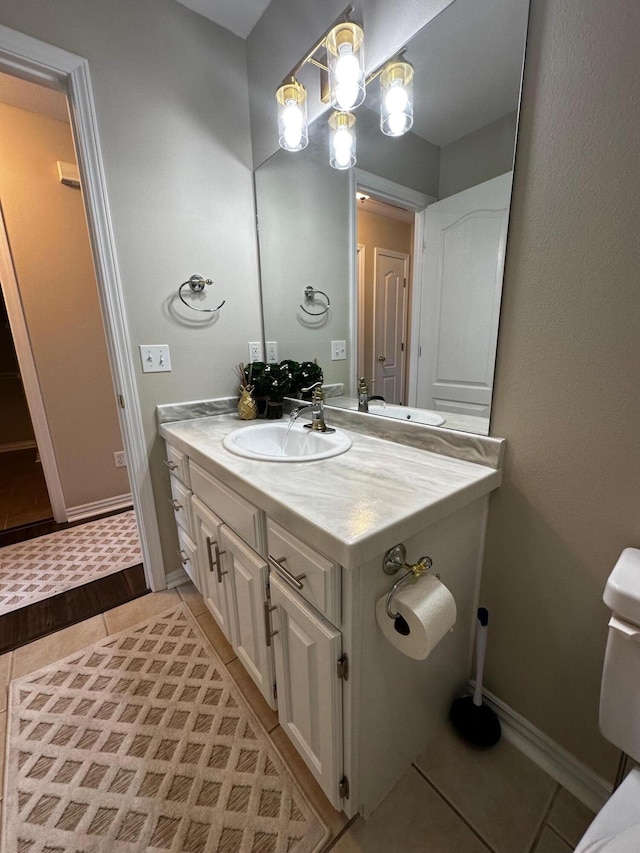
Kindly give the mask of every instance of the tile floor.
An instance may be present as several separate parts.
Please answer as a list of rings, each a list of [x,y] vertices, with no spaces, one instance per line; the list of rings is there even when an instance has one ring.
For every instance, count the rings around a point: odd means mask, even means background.
[[[9,680],[34,670],[184,601],[200,624],[312,803],[333,833],[326,850],[335,853],[505,853],[570,853],[592,818],[593,814],[505,740],[489,751],[477,751],[460,742],[448,729],[420,756],[366,823],[357,817],[352,823],[330,806],[278,724],[277,715],[269,709],[212,618],[196,589],[189,584],[174,590],[150,594],[16,650],[0,656],[0,773],[2,769],[5,739],[7,687]]]

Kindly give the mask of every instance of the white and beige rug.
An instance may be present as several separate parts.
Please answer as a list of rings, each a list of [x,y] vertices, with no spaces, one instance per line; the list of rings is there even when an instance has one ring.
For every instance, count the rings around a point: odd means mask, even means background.
[[[129,511],[61,531],[0,548],[0,615],[12,611],[121,570],[142,563],[142,557],[134,511]]]
[[[312,809],[186,607],[182,605],[11,683],[10,691],[3,823],[1,853],[234,853],[312,853],[324,844],[329,833]]]

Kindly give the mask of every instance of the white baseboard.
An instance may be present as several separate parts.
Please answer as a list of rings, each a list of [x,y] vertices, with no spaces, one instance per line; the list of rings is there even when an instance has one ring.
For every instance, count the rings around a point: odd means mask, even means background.
[[[167,574],[166,579],[167,589],[172,589],[185,583],[190,582],[190,578],[182,568],[178,568]]]
[[[66,509],[67,517],[68,521],[76,521],[108,512],[132,507],[132,495],[129,493],[98,501],[72,507]]]
[[[30,440],[28,441],[14,442],[10,443],[0,444],[0,453],[10,452],[23,450],[30,449],[35,449],[37,446],[35,440]]]
[[[595,812],[599,811],[612,793],[612,785],[584,765],[527,720],[489,692],[483,689],[483,698],[486,703],[498,716],[501,722],[503,736],[585,805]]]

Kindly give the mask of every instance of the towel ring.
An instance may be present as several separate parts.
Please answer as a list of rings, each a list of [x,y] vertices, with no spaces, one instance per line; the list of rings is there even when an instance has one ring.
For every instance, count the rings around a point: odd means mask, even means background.
[[[194,274],[186,281],[180,285],[178,292],[178,296],[183,303],[192,310],[201,312],[210,313],[218,311],[225,303],[225,299],[215,308],[199,308],[195,307],[185,300],[182,294],[183,288],[188,285],[192,293],[201,293],[204,289],[205,285],[209,285],[213,284],[213,280],[204,278],[200,275]]]
[[[320,316],[325,314],[328,312],[330,305],[330,300],[327,294],[308,285],[304,291],[305,302],[310,304],[316,301],[316,296],[319,294],[326,299],[326,305],[323,310],[316,312],[312,312],[308,310],[301,304],[300,307],[306,314],[313,316]]]

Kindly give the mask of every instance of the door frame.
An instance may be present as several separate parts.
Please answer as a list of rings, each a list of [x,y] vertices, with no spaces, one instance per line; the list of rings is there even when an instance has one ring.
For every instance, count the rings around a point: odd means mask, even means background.
[[[56,522],[63,523],[68,520],[67,511],[39,381],[30,341],[17,279],[10,248],[3,211],[0,203],[0,285],[4,298],[21,379],[38,450],[52,511]]]
[[[117,264],[115,242],[109,207],[88,61],[82,57],[0,25],[0,71],[54,89],[65,91],[68,99],[71,125],[81,179],[90,240],[95,267],[98,293],[105,329],[105,334],[119,417],[140,538],[146,583],[154,591],[167,588],[141,413],[133,368],[133,354],[128,334],[122,285]]]
[[[437,199],[396,182],[355,167],[350,172],[350,203],[352,231],[351,246],[357,246],[357,223],[356,190],[372,194],[378,199],[414,211],[415,218],[412,254],[413,258],[412,291],[409,302],[411,315],[408,346],[409,352],[405,354],[405,361],[409,369],[409,377],[407,393],[407,403],[414,406],[417,390],[418,343],[420,300],[424,263],[424,210]],[[354,260],[354,268],[352,272],[352,288],[350,329],[354,352],[359,345],[359,339],[357,287],[358,276]],[[356,364],[352,366],[352,388],[357,389]]]

